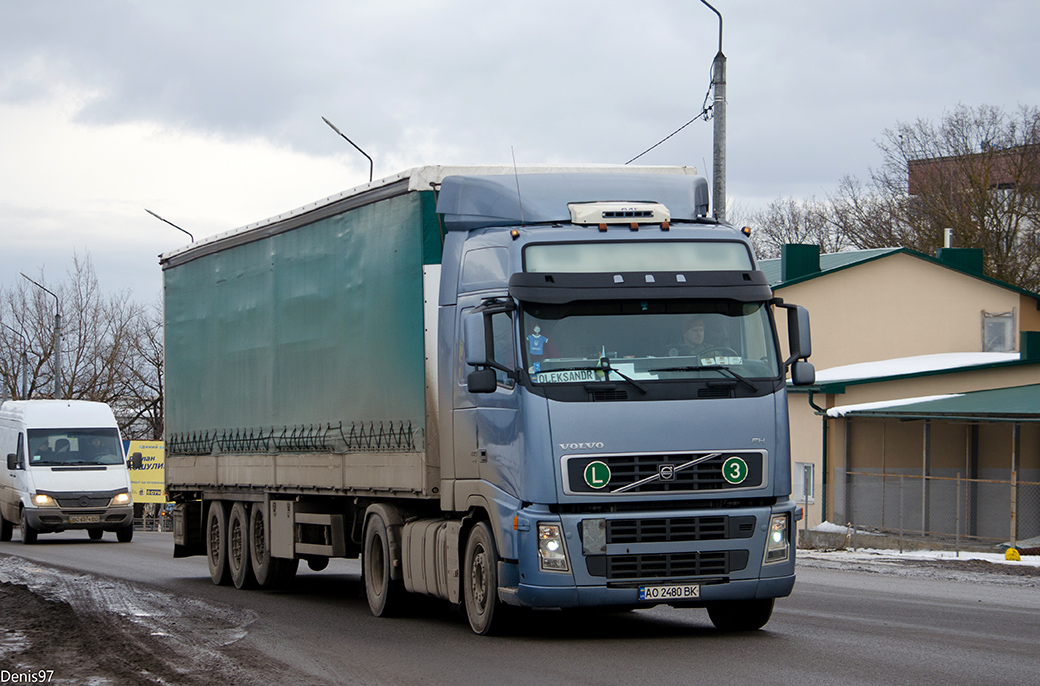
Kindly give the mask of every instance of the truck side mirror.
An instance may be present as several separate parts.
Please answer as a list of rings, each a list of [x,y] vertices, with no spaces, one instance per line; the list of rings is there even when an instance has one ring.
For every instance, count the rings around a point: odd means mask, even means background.
[[[488,367],[483,369],[471,372],[467,377],[467,390],[471,393],[494,393],[497,389],[497,378],[495,369]]]
[[[138,470],[142,469],[143,465],[143,458],[142,453],[136,452],[131,455],[129,466],[130,469]]]
[[[808,311],[804,307],[798,306],[788,308],[788,331],[791,356],[790,360],[798,360],[808,358],[812,353],[809,317]]]
[[[7,465],[8,470],[17,470],[23,468],[19,463],[17,454],[13,453],[8,454],[6,459]]]
[[[464,317],[463,326],[463,340],[466,363],[471,366],[485,366],[487,362],[487,352],[485,334],[485,320],[483,312],[471,312]]]
[[[814,365],[804,360],[797,360],[791,366],[791,376],[792,384],[796,386],[809,386],[815,383],[815,372]]]

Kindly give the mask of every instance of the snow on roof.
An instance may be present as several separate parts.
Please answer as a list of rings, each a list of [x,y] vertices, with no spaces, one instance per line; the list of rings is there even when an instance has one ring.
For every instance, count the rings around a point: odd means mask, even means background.
[[[847,405],[834,407],[827,410],[826,416],[830,418],[838,418],[843,417],[850,413],[883,409],[919,403],[959,397],[964,394],[946,394],[944,395],[938,395],[914,397]]]
[[[924,373],[962,369],[1016,361],[1020,359],[1019,353],[992,353],[975,352],[971,353],[943,353],[876,361],[839,366],[816,372],[816,384],[848,382],[908,375],[916,375]]]

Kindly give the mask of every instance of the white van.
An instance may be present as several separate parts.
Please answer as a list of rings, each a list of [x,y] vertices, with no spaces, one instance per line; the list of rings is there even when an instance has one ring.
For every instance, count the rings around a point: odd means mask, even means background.
[[[13,526],[20,526],[23,543],[35,543],[38,534],[74,529],[86,529],[91,539],[101,539],[105,531],[115,531],[119,542],[130,542],[133,535],[133,507],[130,478],[117,423],[110,408],[104,403],[68,400],[5,401],[0,408],[0,455],[6,455],[6,469],[0,473],[0,541],[11,541]]]

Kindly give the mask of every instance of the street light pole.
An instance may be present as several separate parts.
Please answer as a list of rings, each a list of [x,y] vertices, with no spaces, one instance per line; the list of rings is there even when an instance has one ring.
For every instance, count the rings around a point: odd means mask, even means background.
[[[720,13],[705,0],[700,1],[719,17],[719,47],[713,66],[713,110],[714,128],[713,193],[712,202],[715,219],[720,222],[725,222],[726,206],[726,58],[722,50],[723,21]]]
[[[62,377],[61,334],[61,326],[60,303],[58,296],[47,288],[22,273],[23,278],[24,278],[55,298],[56,304],[55,322],[53,338],[54,346],[54,390],[53,395],[54,399],[60,399],[61,395]]]

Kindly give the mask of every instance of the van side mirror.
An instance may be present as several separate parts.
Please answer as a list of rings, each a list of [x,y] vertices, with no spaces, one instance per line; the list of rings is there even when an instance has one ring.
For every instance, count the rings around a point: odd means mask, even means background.
[[[485,320],[483,312],[470,312],[464,317],[463,326],[463,340],[466,364],[472,366],[483,366],[487,364],[487,350],[485,334]]]
[[[791,366],[791,380],[793,385],[798,386],[809,386],[815,384],[815,372],[814,365],[804,360],[797,360]]]
[[[142,469],[143,465],[143,458],[142,453],[136,452],[131,455],[131,458],[129,464],[130,469],[138,470]]]
[[[22,466],[19,462],[17,454],[13,453],[8,454],[6,459],[7,465],[8,470],[15,470],[22,469]]]

